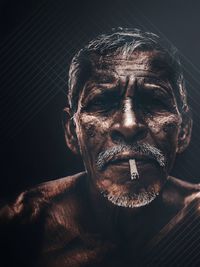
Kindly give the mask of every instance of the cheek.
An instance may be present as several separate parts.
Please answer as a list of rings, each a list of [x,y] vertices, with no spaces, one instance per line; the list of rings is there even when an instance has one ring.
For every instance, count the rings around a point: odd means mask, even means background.
[[[87,146],[92,148],[97,147],[103,142],[107,135],[109,126],[107,122],[95,116],[83,114],[83,115],[80,116],[79,119],[80,130],[83,141]]]
[[[181,122],[180,116],[172,114],[174,115],[164,116],[159,116],[155,117],[152,119],[147,121],[148,127],[151,131],[151,135],[158,147],[163,151],[167,158],[168,169],[170,169],[174,161],[175,157],[178,140],[179,126]]]
[[[180,119],[178,115],[177,115],[172,114],[167,116],[165,115],[156,116],[152,118],[147,120],[148,127],[154,136],[155,136],[159,139],[168,139],[166,140],[177,138],[179,126],[180,124]]]
[[[82,114],[76,117],[76,123],[78,134],[79,145],[83,160],[84,160],[85,169],[87,170],[89,176],[93,176],[95,172],[94,166],[95,166],[94,162],[96,161],[97,156],[101,151],[105,144],[107,139],[107,135],[109,127],[108,123],[104,120],[97,118],[99,117],[83,114]]]
[[[165,116],[157,116],[152,119],[147,121],[148,127],[151,133],[151,135],[158,147],[164,152],[168,159],[171,163],[174,159],[176,152],[178,141],[179,126],[181,122],[180,116],[179,116],[175,114],[171,114],[167,116],[166,117],[166,113]]]

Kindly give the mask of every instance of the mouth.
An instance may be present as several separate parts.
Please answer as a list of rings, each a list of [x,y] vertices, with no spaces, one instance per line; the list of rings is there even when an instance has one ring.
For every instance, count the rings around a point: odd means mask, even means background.
[[[110,161],[106,163],[102,172],[103,174],[105,171],[105,176],[102,176],[107,179],[105,180],[113,181],[113,183],[125,186],[131,186],[131,189],[134,185],[134,191],[138,190],[142,187],[146,188],[150,185],[155,183],[156,179],[157,181],[159,176],[160,178],[162,174],[162,169],[156,160],[150,158],[146,156],[135,156],[129,155],[123,156],[121,155],[116,158],[111,159]],[[136,169],[132,170],[130,160],[134,160],[135,162],[135,168]]]
[[[118,159],[110,161],[107,165],[107,166],[110,165],[124,165],[122,166],[128,165],[129,167],[129,161],[130,159],[134,159],[137,163],[137,165],[147,164],[155,162],[151,159],[146,159],[130,158],[125,159],[121,158],[123,159]]]
[[[113,166],[129,167],[129,160],[134,159],[136,162],[138,167],[141,167],[147,164],[155,164],[159,166],[159,165],[156,160],[155,160],[151,158],[146,156],[140,155],[126,154],[128,155],[118,155],[118,156],[111,159],[104,165],[104,170],[108,167],[113,165]]]
[[[108,166],[113,165],[121,164],[121,165],[129,161],[135,164],[134,162],[140,162],[140,161],[144,163],[148,161],[149,162],[153,162],[159,165],[160,167],[165,168],[165,162],[166,160],[164,155],[161,150],[155,147],[148,144],[136,144],[131,146],[125,145],[118,145],[104,151],[100,152],[97,158],[96,165],[98,170],[100,171],[104,171]]]

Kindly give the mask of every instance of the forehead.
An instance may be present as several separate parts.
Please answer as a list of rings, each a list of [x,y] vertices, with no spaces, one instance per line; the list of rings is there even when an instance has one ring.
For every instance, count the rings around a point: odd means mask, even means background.
[[[170,64],[169,59],[166,55],[160,52],[156,51],[136,51],[128,56],[125,54],[112,55],[96,58],[93,60],[92,73],[90,79],[94,82],[113,82],[120,79],[125,79],[130,76],[141,77],[145,76],[152,77],[156,77],[163,80],[168,80],[168,81],[172,80],[173,75],[174,71]]]

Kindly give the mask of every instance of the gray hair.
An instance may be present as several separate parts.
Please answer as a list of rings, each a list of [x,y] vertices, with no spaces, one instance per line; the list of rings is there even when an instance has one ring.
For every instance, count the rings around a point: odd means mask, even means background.
[[[187,102],[187,97],[181,64],[179,58],[177,50],[175,47],[165,43],[158,35],[150,32],[145,32],[138,29],[122,28],[118,28],[107,34],[103,34],[92,40],[81,49],[73,58],[69,69],[68,92],[68,103],[73,113],[76,112],[79,96],[84,84],[90,77],[92,70],[94,58],[101,57],[111,57],[114,55],[122,53],[129,56],[135,51],[150,51],[155,50],[165,55],[166,60],[173,77],[173,87],[180,112],[184,115],[189,114],[189,108]]]

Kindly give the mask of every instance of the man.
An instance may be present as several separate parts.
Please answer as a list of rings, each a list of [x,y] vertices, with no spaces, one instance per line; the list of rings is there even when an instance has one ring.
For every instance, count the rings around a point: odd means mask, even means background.
[[[177,231],[182,232],[185,224],[193,222],[193,217],[198,218],[199,200],[199,186],[169,176],[177,153],[181,153],[186,149],[190,141],[192,122],[186,96],[186,91],[180,63],[174,48],[163,46],[163,42],[157,35],[135,29],[118,29],[111,33],[100,36],[90,42],[74,56],[70,67],[69,78],[68,106],[64,111],[64,121],[66,141],[72,152],[81,155],[85,168],[85,172],[43,184],[21,194],[14,203],[4,205],[1,211],[2,225],[7,240],[13,236],[13,228],[15,233],[14,250],[20,265],[54,266],[181,266],[182,255],[185,251],[182,245],[184,236],[178,237]],[[174,251],[168,247],[174,239]],[[186,247],[191,245],[184,240]],[[196,237],[195,242],[200,241]],[[9,247],[11,242],[7,241]],[[184,257],[187,263],[188,258]]]

